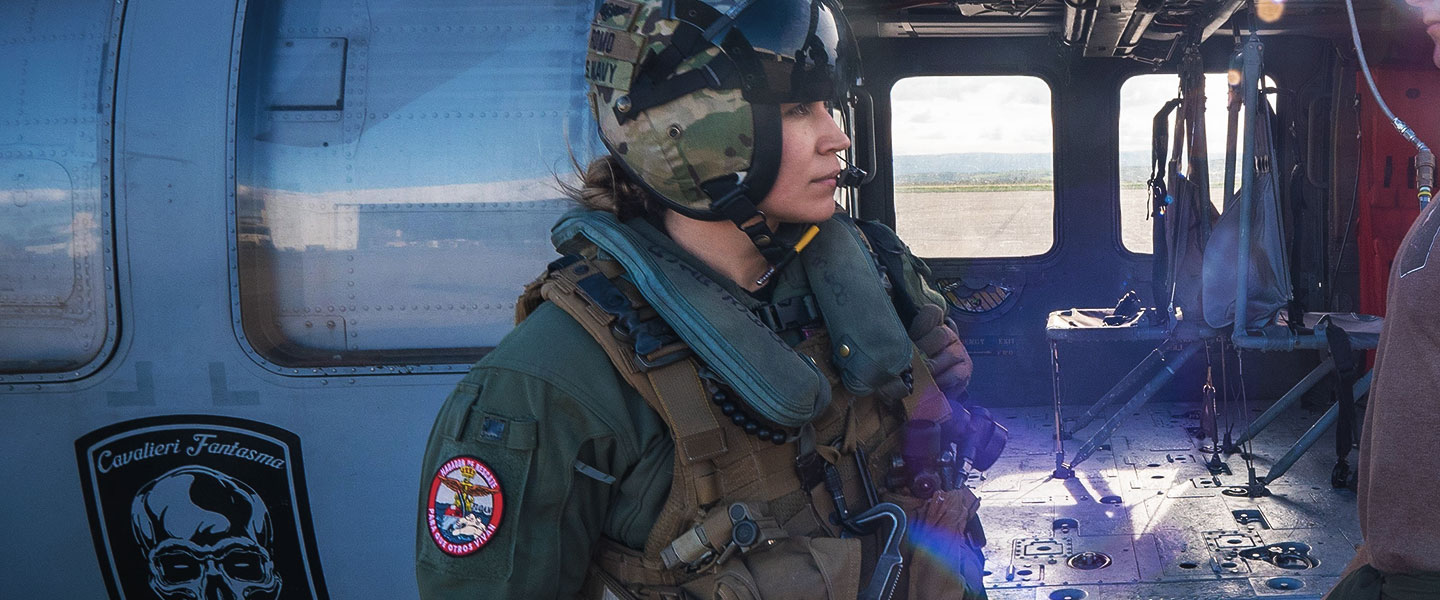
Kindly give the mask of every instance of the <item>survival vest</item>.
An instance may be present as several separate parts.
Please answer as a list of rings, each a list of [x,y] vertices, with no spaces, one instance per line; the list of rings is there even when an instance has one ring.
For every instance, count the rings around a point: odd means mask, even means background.
[[[734,391],[702,363],[624,276],[624,268],[590,245],[551,264],[547,273],[528,285],[517,303],[517,323],[547,300],[571,315],[601,345],[615,367],[667,424],[675,444],[672,488],[641,552],[604,538],[593,551],[584,598],[753,598],[768,597],[791,598],[858,598],[875,596],[876,571],[887,570],[885,522],[865,531],[848,531],[842,520],[889,501],[903,510],[910,523],[922,522],[932,530],[947,531],[955,552],[911,553],[908,540],[903,550],[905,566],[894,579],[901,598],[981,598],[979,546],[985,544],[974,514],[979,502],[962,481],[942,481],[938,491],[924,499],[909,495],[905,469],[892,469],[909,423],[940,423],[949,417],[949,405],[934,384],[920,352],[915,351],[910,370],[914,391],[895,403],[850,393],[830,364],[831,342],[824,328],[807,328],[808,337],[795,348],[823,373],[831,388],[831,403],[797,432],[772,430],[733,399]],[[774,327],[803,321],[804,302],[765,307]]]

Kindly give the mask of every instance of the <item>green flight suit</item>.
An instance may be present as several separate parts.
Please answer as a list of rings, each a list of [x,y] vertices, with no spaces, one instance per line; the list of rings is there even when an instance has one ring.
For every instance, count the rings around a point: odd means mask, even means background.
[[[425,511],[439,466],[458,456],[472,456],[493,470],[506,505],[492,539],[466,556],[447,555],[435,541],[422,513],[417,539],[416,571],[422,599],[574,597],[584,582],[594,543],[603,535],[634,549],[641,549],[669,494],[675,450],[665,423],[615,369],[602,347],[569,315],[548,301],[535,310],[466,376],[443,405],[427,445],[422,470],[420,506]],[[876,253],[897,256],[904,260],[901,276],[892,278],[918,302],[945,302],[925,280],[928,270],[887,230],[884,236],[869,235]],[[802,271],[787,268],[772,283],[774,301],[803,295],[810,291]],[[699,268],[745,304],[762,303],[700,264]],[[801,341],[793,330],[783,337],[792,345]]]
[[[452,456],[474,456],[495,472],[506,506],[493,538],[469,556],[455,557],[443,553],[422,521],[417,542],[416,572],[422,598],[553,598],[574,596],[582,583],[594,543],[602,534],[632,547],[641,547],[670,489],[674,448],[665,424],[636,391],[621,378],[602,349],[580,325],[556,306],[544,303],[471,370],[444,403],[426,447],[421,485],[421,505],[426,505],[436,468]],[[576,462],[616,479],[609,484],[579,471]],[[496,422],[503,422],[503,432],[495,436]]]

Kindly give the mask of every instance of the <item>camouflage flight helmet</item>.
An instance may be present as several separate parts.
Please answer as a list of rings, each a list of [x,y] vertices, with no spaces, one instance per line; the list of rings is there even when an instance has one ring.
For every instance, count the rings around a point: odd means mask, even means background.
[[[591,103],[603,142],[628,172],[669,208],[694,219],[735,221],[769,259],[784,251],[774,246],[756,207],[769,191],[779,170],[782,144],[780,103],[845,100],[855,79],[858,57],[848,24],[833,0],[602,0],[590,36],[586,67]]]

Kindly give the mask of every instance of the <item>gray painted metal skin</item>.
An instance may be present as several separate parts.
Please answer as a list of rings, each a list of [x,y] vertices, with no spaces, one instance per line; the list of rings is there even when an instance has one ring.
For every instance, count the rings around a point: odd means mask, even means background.
[[[107,57],[97,85],[100,146],[109,152],[96,158],[103,240],[108,334],[99,356],[62,373],[0,375],[0,475],[8,491],[0,503],[0,583],[16,598],[105,598],[109,593],[86,507],[87,490],[77,470],[75,441],[96,429],[124,421],[166,415],[218,415],[266,423],[294,433],[302,440],[309,513],[330,598],[415,598],[413,563],[419,458],[436,411],[466,365],[457,361],[432,364],[280,367],[246,341],[237,289],[236,142],[245,5],[166,0],[122,0],[100,45]],[[1044,410],[1015,407],[1049,403],[1049,371],[1042,339],[1018,350],[1034,357],[979,356],[980,389],[999,415],[1018,419],[1010,453],[979,487],[987,505],[994,598],[1059,598],[1075,587],[1095,598],[1318,597],[1348,558],[1354,526],[1326,529],[1324,523],[1353,523],[1353,495],[1324,488],[1329,473],[1318,455],[1308,455],[1286,479],[1295,488],[1288,500],[1257,500],[1275,527],[1327,549],[1320,567],[1295,591],[1264,587],[1272,573],[1260,564],[1222,573],[1203,566],[1199,575],[1181,565],[1203,531],[1232,528],[1210,509],[1240,506],[1194,484],[1193,461],[1165,473],[1161,489],[1142,471],[1152,458],[1199,453],[1168,404],[1154,403],[1118,429],[1126,445],[1096,454],[1096,471],[1075,482],[1043,481],[1051,459],[1050,421]],[[1142,280],[1148,266],[1115,251],[1113,212],[1095,211],[1091,199],[1060,194],[1056,252],[1033,261],[976,263],[985,271],[1033,276],[1031,295],[1009,319],[985,323],[981,336],[1037,338],[1043,314],[1065,302],[1101,305],[1128,280]],[[1086,541],[1136,555],[1105,573],[1127,573],[1119,578],[1055,579],[1056,570],[1027,579],[1007,577],[1009,568],[1025,565],[1013,544],[1045,535],[1054,519],[1074,518]],[[1057,155],[1076,162],[1056,171],[1081,183],[1068,189],[1114,191],[1110,167],[1090,164],[1105,159],[1082,148],[1094,138],[1114,142],[1105,119],[1075,120],[1075,115],[1112,115],[1112,99],[1060,85]],[[885,77],[941,73],[940,62],[961,51],[922,52],[877,42],[871,64]],[[1019,62],[1050,53],[1049,46],[1019,41],[1007,59],[978,59],[979,72],[1032,72]],[[1068,489],[1087,481],[1120,490],[1120,507],[1096,503],[1089,492]],[[1262,435],[1282,448],[1304,429],[1300,421]],[[0,136],[0,158],[36,151],[21,140]],[[1126,67],[1090,69],[1116,88]],[[954,276],[967,265],[939,262],[937,274]],[[513,152],[514,146],[498,145],[476,161]],[[894,214],[883,202],[868,205],[880,219]],[[1106,511],[1150,515],[1121,523]],[[882,176],[870,191],[886,196],[889,184]],[[1175,503],[1160,510],[1149,497]],[[1120,372],[1134,361],[1114,359]],[[28,124],[7,126],[24,136]]]
[[[420,458],[434,415],[460,374],[416,372],[394,377],[287,377],[261,367],[235,338],[238,315],[231,293],[234,211],[226,206],[235,191],[229,165],[234,129],[232,104],[236,95],[235,50],[243,5],[175,0],[134,0],[120,3],[125,16],[113,102],[105,97],[101,112],[114,111],[113,157],[114,223],[114,276],[121,328],[103,366],[73,381],[50,382],[36,376],[0,375],[0,479],[8,489],[0,503],[0,576],[7,598],[105,598],[108,588],[97,562],[74,450],[75,439],[106,424],[155,415],[190,414],[225,415],[274,424],[302,438],[314,526],[331,598],[415,598],[413,568],[416,498]]]

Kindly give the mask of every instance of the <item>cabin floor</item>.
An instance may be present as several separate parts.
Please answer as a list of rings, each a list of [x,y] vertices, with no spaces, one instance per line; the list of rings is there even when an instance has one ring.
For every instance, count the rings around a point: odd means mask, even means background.
[[[986,534],[986,586],[991,600],[1203,600],[1269,598],[1319,598],[1336,583],[1360,540],[1354,491],[1331,488],[1331,472],[1335,462],[1333,427],[1289,471],[1268,487],[1272,496],[1255,498],[1226,495],[1226,488],[1247,483],[1247,468],[1241,454],[1221,455],[1231,474],[1212,475],[1206,463],[1210,458],[1209,440],[1197,439],[1198,404],[1151,402],[1126,417],[1104,448],[1075,467],[1075,478],[1055,479],[1054,421],[1051,407],[1021,407],[993,411],[1011,432],[1005,455],[982,477],[972,474],[970,484],[977,488]],[[1279,417],[1251,443],[1255,469],[1261,477],[1322,414],[1296,405]],[[1068,460],[1098,426],[1098,420],[1064,442]],[[1309,560],[1261,560],[1272,548],[1287,554],[1308,550]],[[1087,552],[1104,553],[1109,565],[1085,570],[1070,565],[1106,562]],[[1085,407],[1066,407],[1065,416],[1078,415]],[[1269,405],[1250,406],[1252,418]],[[1244,424],[1235,425],[1236,437]]]

